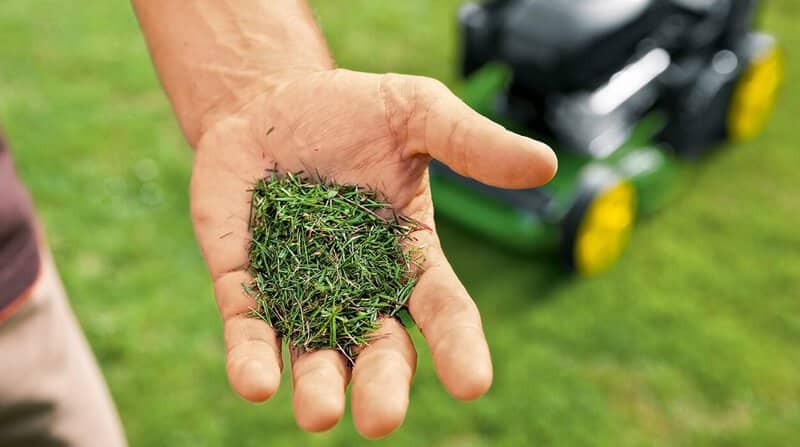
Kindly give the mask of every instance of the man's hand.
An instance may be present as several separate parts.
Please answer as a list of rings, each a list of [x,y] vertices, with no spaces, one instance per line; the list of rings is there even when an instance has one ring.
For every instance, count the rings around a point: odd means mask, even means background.
[[[333,69],[306,7],[297,0],[239,0],[235,2],[147,2],[143,0],[134,2],[163,82],[186,134],[197,151],[191,188],[192,216],[197,237],[213,278],[217,302],[224,321],[228,375],[235,390],[250,401],[266,401],[278,387],[281,371],[281,342],[266,322],[246,316],[256,302],[242,290],[247,281],[249,188],[271,168],[320,174],[339,183],[355,183],[380,190],[400,213],[415,218],[434,229],[416,233],[425,260],[419,281],[409,302],[409,310],[429,344],[438,375],[451,394],[462,401],[477,398],[489,389],[492,379],[491,361],[477,308],[447,262],[436,234],[428,178],[428,163],[433,156],[461,174],[494,186],[522,188],[544,184],[555,174],[556,160],[548,146],[509,132],[472,111],[439,82],[426,78],[397,75],[376,75]],[[343,355],[331,350],[293,354],[294,404],[298,424],[307,431],[323,431],[335,425],[344,411],[346,386],[352,381],[352,409],[357,429],[366,437],[385,436],[401,424],[408,405],[410,383],[416,367],[416,353],[408,335],[398,321],[386,319],[373,342],[363,349],[351,371]]]
[[[437,158],[461,174],[495,186],[515,188],[538,186],[552,178],[557,164],[552,152],[544,144],[510,133],[471,110],[439,82],[425,78],[395,75],[376,75],[337,70],[293,75],[270,87],[239,110],[212,126],[198,142],[191,193],[193,217],[196,233],[213,278],[219,307],[225,322],[228,373],[233,386],[243,397],[255,401],[267,400],[276,390],[281,372],[280,342],[266,323],[246,316],[256,303],[243,292],[242,283],[249,281],[245,268],[247,264],[249,189],[268,169],[277,165],[281,170],[315,172],[338,182],[369,185],[383,192],[399,212],[435,228],[427,168],[430,157]],[[458,399],[475,399],[489,388],[492,378],[492,367],[477,308],[447,262],[434,231],[417,233],[425,255],[424,270],[409,303],[409,310],[429,343],[438,374],[446,388]],[[367,437],[384,436],[402,423],[408,403],[409,386],[416,366],[416,352],[404,328],[394,320],[385,320],[380,333],[387,336],[375,340],[358,357],[352,372],[352,409],[358,430]],[[345,411],[345,388],[351,379],[351,373],[343,356],[333,350],[293,355],[294,403],[298,423],[306,430],[317,431],[331,428]]]

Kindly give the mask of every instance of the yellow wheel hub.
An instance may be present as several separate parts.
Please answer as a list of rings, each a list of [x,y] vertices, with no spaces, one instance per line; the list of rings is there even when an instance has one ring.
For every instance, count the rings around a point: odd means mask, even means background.
[[[614,263],[626,247],[635,218],[636,198],[636,190],[630,182],[622,182],[597,196],[588,209],[583,219],[579,225],[574,250],[575,266],[579,273],[586,275],[593,275],[601,272]]]
[[[728,120],[729,133],[733,141],[745,141],[753,138],[762,131],[776,102],[778,91],[782,82],[783,72],[783,59],[782,54],[778,48],[773,48],[757,59],[748,67],[736,86],[733,95]]]

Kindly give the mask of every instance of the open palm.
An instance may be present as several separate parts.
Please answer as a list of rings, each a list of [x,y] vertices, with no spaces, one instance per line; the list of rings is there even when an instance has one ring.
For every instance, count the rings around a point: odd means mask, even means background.
[[[556,158],[547,146],[507,131],[469,109],[442,84],[427,78],[396,75],[378,75],[339,70],[287,75],[278,82],[254,87],[256,93],[240,109],[210,126],[198,144],[191,189],[192,213],[196,234],[213,279],[218,306],[224,321],[228,374],[233,387],[246,399],[259,402],[270,397],[278,387],[281,370],[281,345],[274,332],[265,322],[247,317],[256,302],[243,291],[242,284],[247,282],[249,188],[273,166],[280,170],[313,172],[340,183],[356,183],[380,190],[401,214],[407,215],[435,228],[428,178],[428,162],[432,156],[464,175],[494,186],[517,188],[537,186],[549,180],[555,172]],[[352,378],[352,409],[357,429],[368,438],[386,435],[402,423],[408,404],[409,388],[416,365],[416,352],[407,333],[394,319],[386,319],[378,332],[383,336],[376,338],[359,356],[352,370],[342,355],[332,350],[292,354],[295,412],[299,426],[310,431],[324,430],[334,426],[344,412],[346,387]],[[485,393],[492,381],[492,365],[478,310],[443,255],[435,230],[416,234],[426,262],[408,307],[431,349],[438,375],[449,392],[459,399],[473,399]]]

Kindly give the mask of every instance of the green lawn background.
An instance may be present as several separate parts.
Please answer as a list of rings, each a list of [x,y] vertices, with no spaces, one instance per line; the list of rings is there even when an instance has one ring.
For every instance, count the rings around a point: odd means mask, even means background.
[[[445,249],[482,310],[496,370],[495,385],[485,398],[467,405],[452,400],[439,385],[422,338],[414,334],[421,358],[405,426],[379,445],[504,446],[667,446],[790,446],[800,441],[800,155],[798,133],[800,63],[795,50],[800,44],[800,2],[776,0],[768,3],[764,26],[778,34],[788,53],[788,79],[777,115],[761,139],[722,152],[701,164],[685,197],[637,229],[628,254],[612,272],[593,280],[568,280],[545,259],[516,257],[446,222],[440,223]],[[293,422],[288,376],[275,399],[258,407],[241,401],[230,391],[225,378],[221,331],[208,279],[192,234],[187,201],[191,159],[156,81],[129,5],[124,1],[0,1],[0,120],[11,138],[19,171],[34,195],[72,301],[108,379],[133,446],[348,446],[361,444],[348,414],[337,429],[322,435],[303,435]],[[313,4],[340,66],[361,70],[406,72],[434,76],[455,86],[455,0],[318,1]]]

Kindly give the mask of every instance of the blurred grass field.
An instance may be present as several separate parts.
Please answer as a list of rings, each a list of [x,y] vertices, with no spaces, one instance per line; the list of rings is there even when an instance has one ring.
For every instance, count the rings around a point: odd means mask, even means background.
[[[800,28],[800,3],[793,0],[773,0],[764,13],[764,26],[779,35],[788,53],[788,79],[776,116],[761,139],[719,152],[693,172],[692,187],[675,205],[638,227],[626,257],[610,273],[592,280],[567,279],[546,259],[516,257],[444,221],[440,225],[446,251],[482,310],[496,370],[495,385],[485,398],[467,405],[452,400],[439,385],[422,337],[413,335],[421,356],[405,426],[379,445],[395,446],[790,446],[800,441],[800,155],[796,120],[800,112]],[[266,405],[248,405],[233,394],[225,379],[221,330],[207,275],[192,236],[187,201],[191,159],[155,77],[128,2],[8,0],[0,2],[0,118],[11,140],[19,171],[34,195],[74,306],[97,354],[118,405],[132,446],[346,446],[361,445],[348,414],[337,429],[322,435],[304,435],[295,425],[291,410],[291,384],[286,374],[279,394]],[[454,13],[458,0],[348,1],[313,3],[339,64],[356,70],[404,72],[434,76],[456,86]]]

